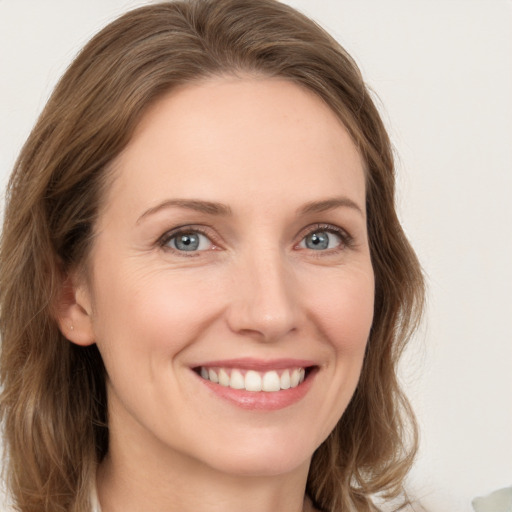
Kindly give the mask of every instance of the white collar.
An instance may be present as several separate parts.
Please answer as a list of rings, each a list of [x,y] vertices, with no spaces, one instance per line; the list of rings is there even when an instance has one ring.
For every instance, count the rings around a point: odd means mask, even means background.
[[[101,512],[101,510],[97,494],[96,487],[97,486],[93,486],[91,490],[91,506],[92,504],[91,512]]]

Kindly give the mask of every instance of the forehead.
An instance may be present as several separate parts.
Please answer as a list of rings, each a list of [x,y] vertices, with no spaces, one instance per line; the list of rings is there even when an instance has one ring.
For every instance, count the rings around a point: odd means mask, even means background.
[[[189,85],[175,89],[158,101],[145,113],[130,142],[113,164],[114,181],[109,194],[112,199],[121,194],[129,195],[135,209],[140,201],[155,201],[165,196],[174,197],[209,199],[231,202],[242,199],[246,205],[255,193],[283,203],[282,191],[296,202],[312,200],[312,196],[333,195],[349,191],[364,209],[365,184],[362,159],[346,129],[332,110],[315,94],[291,82],[279,79],[223,77]]]

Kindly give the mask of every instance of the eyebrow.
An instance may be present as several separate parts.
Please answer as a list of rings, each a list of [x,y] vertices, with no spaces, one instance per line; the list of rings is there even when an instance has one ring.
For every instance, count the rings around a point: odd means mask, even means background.
[[[232,211],[230,207],[222,203],[200,200],[172,199],[168,199],[147,210],[137,219],[136,224],[140,223],[144,218],[165,209],[175,207],[187,209],[211,215],[226,216],[231,215]],[[298,210],[296,215],[304,215],[314,213],[320,213],[342,207],[347,207],[355,210],[364,216],[362,209],[352,200],[346,197],[336,197],[318,201],[314,201],[307,203]]]
[[[319,213],[331,210],[342,207],[346,208],[350,208],[355,210],[364,216],[364,213],[362,209],[357,203],[350,199],[346,197],[335,197],[319,201],[310,202],[306,204],[298,210],[297,214],[300,215],[315,213]]]
[[[230,207],[222,203],[200,200],[170,199],[162,202],[157,205],[146,210],[137,220],[137,224],[141,222],[146,217],[167,208],[176,207],[192,210],[194,211],[211,215],[217,215],[224,216],[232,214]]]

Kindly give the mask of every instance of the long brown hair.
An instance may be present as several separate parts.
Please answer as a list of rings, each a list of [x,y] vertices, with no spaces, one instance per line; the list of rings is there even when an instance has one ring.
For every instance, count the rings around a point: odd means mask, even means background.
[[[67,271],[83,267],[91,246],[93,229],[107,179],[108,164],[124,149],[142,115],[151,104],[174,87],[212,76],[243,73],[285,78],[314,92],[330,106],[347,128],[366,163],[368,231],[376,282],[374,319],[359,385],[348,407],[333,432],[313,455],[306,491],[318,507],[325,511],[375,511],[372,494],[399,495],[417,445],[416,423],[397,381],[396,366],[400,355],[422,312],[423,282],[420,267],[398,221],[394,206],[394,165],[389,139],[355,62],[338,43],[312,21],[291,8],[272,0],[186,0],[146,6],[129,12],[105,28],[86,45],[59,82],[17,160],[8,187],[0,256],[0,326],[2,338],[0,369],[2,387],[1,407],[6,449],[6,479],[16,506],[21,512],[89,511],[89,492],[97,466],[108,451],[107,403],[104,366],[96,346],[80,347],[69,342],[58,329],[53,310]]]

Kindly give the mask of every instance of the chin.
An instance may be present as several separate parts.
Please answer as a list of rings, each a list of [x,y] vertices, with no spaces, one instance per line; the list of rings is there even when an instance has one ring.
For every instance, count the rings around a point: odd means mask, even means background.
[[[232,446],[221,455],[216,457],[209,465],[216,470],[225,473],[240,476],[267,477],[288,474],[308,468],[315,446],[307,450],[303,442],[297,443],[282,442],[273,443],[268,441],[248,444],[244,446]]]

